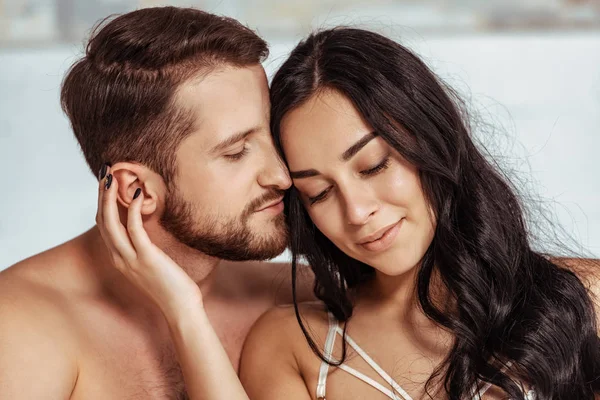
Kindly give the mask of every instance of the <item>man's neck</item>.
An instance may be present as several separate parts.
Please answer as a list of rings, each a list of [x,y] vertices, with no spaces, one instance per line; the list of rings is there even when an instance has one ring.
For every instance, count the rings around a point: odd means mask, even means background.
[[[177,264],[181,267],[200,288],[204,297],[209,296],[214,287],[215,283],[216,271],[220,263],[220,259],[207,255],[180,242],[167,232],[158,224],[146,224],[146,230],[151,241],[173,260]]]
[[[136,288],[113,264],[97,226],[85,233],[88,250],[94,263],[94,273],[101,286],[102,292],[125,309],[129,315],[143,314],[146,318],[163,318],[159,310],[146,295]],[[209,296],[215,285],[216,272],[220,260],[213,257],[209,257],[178,242],[167,234],[154,229],[147,229],[151,241],[171,258],[189,275],[192,280],[198,284],[204,296]]]

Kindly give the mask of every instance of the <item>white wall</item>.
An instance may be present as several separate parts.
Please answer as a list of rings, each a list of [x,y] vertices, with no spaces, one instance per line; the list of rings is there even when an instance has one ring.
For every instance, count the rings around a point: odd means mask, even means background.
[[[437,72],[467,95],[469,101],[485,120],[499,126],[495,137],[503,142],[498,152],[508,157],[508,163],[525,172],[520,175],[534,184],[533,189],[556,209],[558,221],[588,251],[600,257],[600,186],[598,153],[600,142],[600,33],[551,34],[464,35],[444,37],[411,37],[406,43],[418,51]],[[0,270],[28,256],[70,239],[93,225],[96,206],[96,182],[86,166],[59,105],[60,83],[65,71],[81,50],[73,46],[41,50],[0,50]],[[274,44],[267,69],[271,74],[292,46],[292,42]]]

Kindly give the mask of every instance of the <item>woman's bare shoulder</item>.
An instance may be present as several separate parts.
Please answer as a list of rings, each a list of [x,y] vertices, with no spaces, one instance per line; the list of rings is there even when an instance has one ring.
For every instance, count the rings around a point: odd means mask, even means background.
[[[573,272],[583,283],[590,291],[593,295],[600,296],[600,259],[582,258],[551,258],[551,261],[557,265]]]
[[[582,258],[552,258],[551,260],[556,264],[573,272],[581,281],[586,288],[594,305],[599,333],[600,335],[600,259]]]
[[[328,325],[328,317],[323,303],[319,301],[311,301],[299,303],[297,312],[293,305],[281,305],[271,308],[260,317],[251,329],[250,335],[258,336],[263,340],[269,340],[273,343],[277,343],[289,338],[296,338],[303,335],[298,320],[298,314],[306,328],[312,332],[314,331],[318,332],[324,329],[326,330]]]
[[[285,358],[289,356],[289,360],[297,360],[297,356],[311,350],[298,321],[296,311],[293,305],[285,305],[273,307],[262,315],[253,326],[246,340],[244,347],[244,356],[249,357],[254,357],[258,354],[263,357],[275,356]],[[298,313],[306,329],[318,345],[323,344],[328,328],[328,318],[323,303],[316,301],[299,303],[298,308]]]
[[[240,376],[245,386],[255,381],[267,382],[296,381],[302,382],[307,362],[315,357],[312,352],[298,322],[295,309],[293,305],[273,307],[259,318],[252,328],[246,340],[242,354],[240,368]],[[298,312],[307,330],[319,347],[323,341],[319,338],[326,336],[327,326],[327,315],[323,304],[315,301],[298,304]],[[304,388],[304,382],[300,386]]]

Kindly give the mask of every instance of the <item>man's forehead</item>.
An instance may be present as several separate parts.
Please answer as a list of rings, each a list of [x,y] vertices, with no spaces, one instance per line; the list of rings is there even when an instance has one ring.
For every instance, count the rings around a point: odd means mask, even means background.
[[[206,101],[234,99],[243,95],[252,95],[259,98],[268,95],[268,84],[265,71],[261,65],[243,67],[225,66],[203,73],[199,72],[181,84],[178,88],[178,96],[184,100]]]
[[[216,71],[201,78],[194,79],[181,85],[176,96],[176,105],[192,113],[194,121],[193,132],[204,133],[202,140],[204,147],[213,146],[231,136],[251,130],[264,129],[268,128],[270,107],[268,89],[265,77],[263,82],[264,70],[253,67],[245,68],[228,68]]]

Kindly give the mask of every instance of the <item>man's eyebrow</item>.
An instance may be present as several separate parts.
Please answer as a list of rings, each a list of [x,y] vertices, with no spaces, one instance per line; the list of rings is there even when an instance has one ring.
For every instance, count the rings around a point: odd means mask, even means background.
[[[216,145],[211,151],[213,153],[217,153],[226,149],[230,146],[245,139],[249,135],[259,130],[258,126],[242,132],[240,132],[235,134],[227,138]]]
[[[360,139],[354,144],[345,151],[342,154],[340,158],[343,162],[347,161],[355,155],[365,146],[372,140],[377,136],[375,132],[370,132],[364,136]],[[312,169],[307,169],[309,170],[290,171],[290,177],[293,179],[300,179],[312,177],[317,176],[321,174],[318,170]]]
[[[372,140],[377,136],[375,132],[370,132],[364,136],[354,144],[345,151],[343,153],[341,156],[341,161],[347,161],[355,155],[365,146]]]

